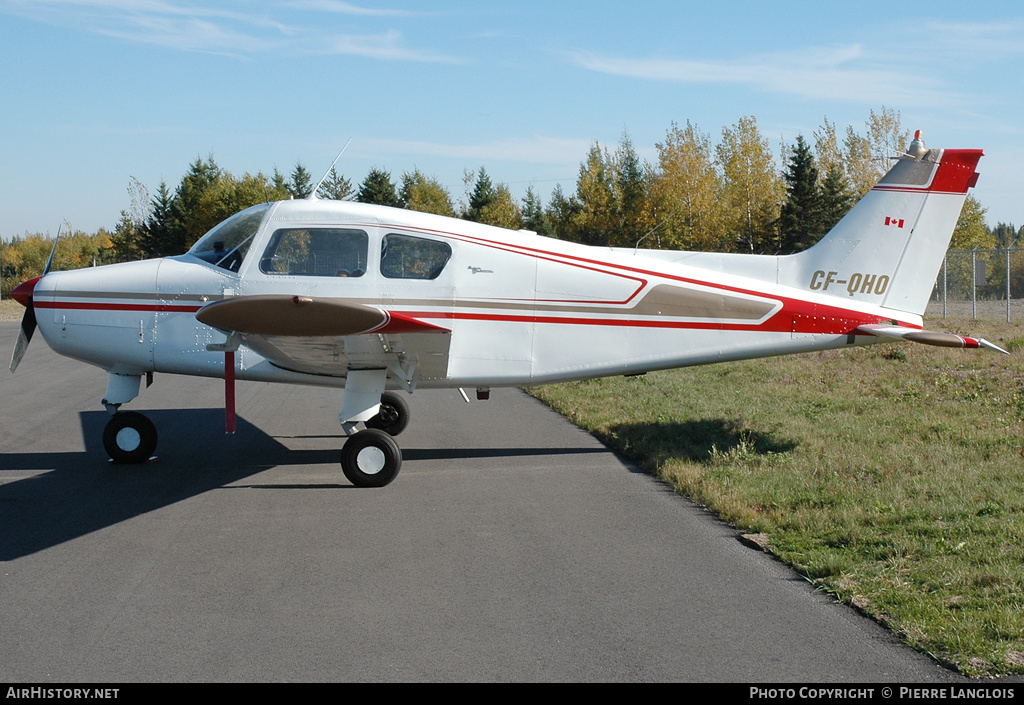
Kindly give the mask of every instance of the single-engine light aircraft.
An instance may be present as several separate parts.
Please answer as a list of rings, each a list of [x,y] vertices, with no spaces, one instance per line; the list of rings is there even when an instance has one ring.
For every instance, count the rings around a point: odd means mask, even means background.
[[[899,340],[944,346],[1001,349],[981,339],[923,330],[922,317],[968,189],[975,185],[981,150],[926,148],[918,133],[905,154],[820,242],[799,254],[771,256],[592,247],[409,210],[314,198],[260,204],[242,211],[216,226],[183,255],[72,271],[50,271],[19,286],[12,295],[27,307],[10,369],[15,370],[37,325],[55,352],[99,366],[109,373],[103,404],[111,416],[103,434],[104,446],[114,462],[135,463],[149,459],[158,441],[153,423],[140,413],[119,411],[156,372],[224,378],[227,428],[233,432],[235,379],[343,387],[339,419],[348,437],[341,451],[342,471],[355,486],[384,486],[400,472],[401,452],[393,438],[408,425],[408,407],[401,393],[423,388],[473,388],[485,399],[491,387],[541,384]]]

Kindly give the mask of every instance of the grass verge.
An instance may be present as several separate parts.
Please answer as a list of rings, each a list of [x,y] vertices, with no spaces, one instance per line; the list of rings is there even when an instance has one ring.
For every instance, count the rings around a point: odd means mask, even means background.
[[[7,298],[2,299],[4,300],[0,300],[0,321],[20,321],[24,313],[24,308],[14,300]]]
[[[769,550],[815,585],[887,625],[910,645],[973,677],[1024,672],[1024,361],[1024,323],[930,320],[928,328],[983,336],[1012,352],[1010,358],[990,351],[960,351],[909,344],[848,349],[534,388],[527,390],[649,472],[655,473],[744,533],[761,534]]]

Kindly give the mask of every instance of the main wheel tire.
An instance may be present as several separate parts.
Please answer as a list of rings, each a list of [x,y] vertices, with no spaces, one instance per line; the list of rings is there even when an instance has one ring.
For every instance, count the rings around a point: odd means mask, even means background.
[[[407,401],[400,395],[392,392],[384,392],[381,397],[379,413],[364,423],[368,429],[376,429],[381,430],[393,437],[401,433],[408,425],[410,418],[410,412]]]
[[[401,467],[401,452],[396,442],[386,433],[378,429],[366,429],[351,436],[341,450],[341,464],[343,472],[350,482],[359,487],[383,487],[395,479]]]
[[[125,464],[135,464],[144,462],[152,456],[157,444],[157,430],[149,418],[137,412],[118,412],[110,420],[103,431],[103,442],[105,450],[116,463]]]

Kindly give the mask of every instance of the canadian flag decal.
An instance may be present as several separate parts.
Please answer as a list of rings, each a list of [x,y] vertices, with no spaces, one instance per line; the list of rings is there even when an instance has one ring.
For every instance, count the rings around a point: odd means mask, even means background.
[[[887,217],[885,219],[885,225],[890,226],[895,226],[899,228],[904,228],[904,219],[898,219]]]

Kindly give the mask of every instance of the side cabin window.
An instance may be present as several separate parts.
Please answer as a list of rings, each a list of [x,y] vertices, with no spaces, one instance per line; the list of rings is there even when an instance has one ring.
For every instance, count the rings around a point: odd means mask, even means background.
[[[368,252],[368,235],[365,231],[333,228],[291,228],[275,230],[260,262],[260,269],[264,274],[275,275],[339,277],[362,277],[366,271]]]
[[[452,250],[449,244],[445,242],[407,235],[391,233],[383,237],[381,257],[381,272],[385,278],[400,279],[417,279],[432,280],[438,277],[451,257]]]

